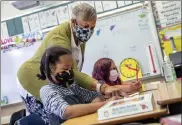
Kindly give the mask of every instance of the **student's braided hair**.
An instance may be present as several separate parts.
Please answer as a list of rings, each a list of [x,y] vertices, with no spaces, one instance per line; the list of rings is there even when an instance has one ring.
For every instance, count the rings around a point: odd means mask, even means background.
[[[40,68],[40,74],[37,74],[37,77],[42,80],[46,80],[47,79],[52,82],[54,83],[54,82],[51,76],[51,71],[50,64],[53,65],[55,65],[58,60],[59,62],[59,57],[67,54],[71,54],[72,53],[68,50],[64,48],[56,46],[55,46],[48,48],[44,53],[41,59]]]

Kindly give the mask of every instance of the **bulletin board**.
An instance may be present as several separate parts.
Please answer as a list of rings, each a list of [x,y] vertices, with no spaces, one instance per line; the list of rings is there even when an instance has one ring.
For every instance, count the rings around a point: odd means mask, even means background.
[[[163,47],[166,54],[169,55],[171,52],[172,54],[172,47],[169,38],[172,37],[174,38],[174,40],[176,47],[177,51],[181,51],[182,50],[181,39],[181,1],[153,1],[152,4],[153,13],[155,18],[156,24],[158,30],[158,34],[161,42],[161,46]]]
[[[14,36],[19,34],[26,33],[39,30],[43,30],[48,28],[53,27],[58,25],[66,20],[70,19],[71,15],[71,12],[72,8],[80,3],[87,3],[96,8],[97,14],[99,14],[114,10],[115,9],[121,8],[135,4],[141,2],[139,1],[78,1],[74,2],[70,1],[69,2],[62,4],[58,5],[54,5],[50,7],[45,8],[40,10],[35,11],[31,13],[25,14],[17,17],[2,21],[1,22],[2,30],[1,28],[2,35],[1,33],[1,38],[5,38],[10,36]]]

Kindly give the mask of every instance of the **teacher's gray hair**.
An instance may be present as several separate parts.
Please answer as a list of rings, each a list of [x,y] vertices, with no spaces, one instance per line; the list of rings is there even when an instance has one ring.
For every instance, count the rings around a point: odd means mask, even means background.
[[[72,9],[72,19],[76,19],[84,21],[92,21],[97,19],[97,14],[95,8],[90,5],[86,3],[83,3],[79,4]]]

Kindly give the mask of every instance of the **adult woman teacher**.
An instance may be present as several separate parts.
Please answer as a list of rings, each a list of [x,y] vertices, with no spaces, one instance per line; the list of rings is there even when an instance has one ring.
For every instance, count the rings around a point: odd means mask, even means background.
[[[86,88],[90,90],[96,90],[99,92],[109,96],[119,95],[123,95],[126,93],[124,93],[119,89],[115,87],[111,87],[105,84],[101,86],[102,85],[98,83],[98,81],[85,74],[80,72],[84,61],[84,53],[86,42],[87,41],[89,40],[93,33],[97,18],[96,11],[93,7],[88,4],[84,3],[82,3],[73,8],[72,13],[72,18],[70,22],[66,22],[60,25],[48,33],[47,35],[42,42],[40,46],[32,58],[25,62],[19,69],[18,74],[18,78],[20,85],[21,89],[24,90],[23,95],[25,96],[22,96],[24,100],[29,106],[29,110],[31,110],[32,101],[33,102],[37,102],[37,100],[40,100],[39,93],[41,87],[49,83],[47,82],[49,81],[42,81],[37,79],[36,75],[40,72],[39,68],[40,64],[40,60],[45,50],[49,47],[54,45],[55,46],[60,46],[64,48],[69,49],[72,53],[73,57],[75,61],[73,65],[73,69],[76,83],[83,87],[84,88]],[[27,101],[31,99],[31,104]]]

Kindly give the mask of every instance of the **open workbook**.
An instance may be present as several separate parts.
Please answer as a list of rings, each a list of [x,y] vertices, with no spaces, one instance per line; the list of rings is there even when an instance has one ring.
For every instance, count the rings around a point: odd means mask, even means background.
[[[148,93],[146,94],[133,96],[133,97],[126,98],[113,101],[111,101],[106,104],[98,110],[98,120],[104,120],[108,119],[113,118],[124,116],[135,114],[151,111],[153,110],[153,98],[152,93]]]

